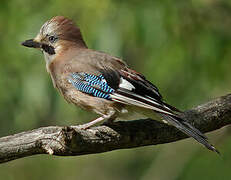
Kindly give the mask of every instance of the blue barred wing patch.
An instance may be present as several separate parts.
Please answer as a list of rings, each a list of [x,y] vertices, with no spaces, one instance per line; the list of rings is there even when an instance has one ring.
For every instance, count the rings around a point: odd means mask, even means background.
[[[69,81],[76,89],[80,91],[94,96],[97,97],[106,99],[111,100],[111,98],[110,94],[114,92],[115,90],[108,85],[105,78],[101,75],[97,76],[92,74],[84,73],[72,73],[71,75],[70,73]]]

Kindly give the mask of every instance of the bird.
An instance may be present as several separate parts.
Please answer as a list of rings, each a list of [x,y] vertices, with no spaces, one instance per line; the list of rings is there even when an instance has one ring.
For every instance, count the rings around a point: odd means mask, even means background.
[[[105,121],[112,123],[116,120],[120,119],[125,120],[131,120],[140,117],[145,117],[165,123],[176,128],[188,136],[193,138],[210,150],[219,153],[219,152],[213,145],[209,143],[208,138],[196,128],[185,120],[180,115],[182,112],[173,106],[166,103],[156,86],[148,80],[140,73],[132,69],[121,59],[110,55],[106,53],[98,51],[88,48],[84,40],[79,27],[70,19],[63,16],[55,16],[44,23],[36,37],[22,42],[22,45],[31,48],[35,48],[41,50],[45,57],[46,69],[50,75],[54,86],[65,99],[66,101],[86,110],[94,112],[100,116],[98,118],[83,125],[84,130]]]

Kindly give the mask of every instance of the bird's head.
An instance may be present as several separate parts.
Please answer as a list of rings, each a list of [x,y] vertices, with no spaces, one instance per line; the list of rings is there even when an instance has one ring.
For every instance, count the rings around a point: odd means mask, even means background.
[[[38,34],[37,35],[34,39],[30,39],[23,42],[22,45],[27,47],[41,49],[44,54],[47,62],[52,61],[56,55],[61,53],[62,51],[72,47],[86,47],[86,45],[83,39],[79,28],[74,24],[72,20],[69,19],[62,16],[56,16],[46,22],[45,23],[41,28]]]

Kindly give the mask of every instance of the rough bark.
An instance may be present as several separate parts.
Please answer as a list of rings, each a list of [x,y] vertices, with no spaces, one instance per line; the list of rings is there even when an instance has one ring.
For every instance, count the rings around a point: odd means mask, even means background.
[[[160,144],[177,141],[188,137],[175,128],[152,120],[146,120],[142,120],[117,122],[112,125],[103,125],[85,130],[77,127],[59,127],[55,126],[45,127],[5,137],[0,138],[0,163],[2,163],[16,159],[37,154],[51,154],[61,156],[73,156],[96,153],[100,153],[113,150]],[[231,94],[220,97],[190,110],[186,111],[181,116],[204,133],[218,129],[231,123]]]

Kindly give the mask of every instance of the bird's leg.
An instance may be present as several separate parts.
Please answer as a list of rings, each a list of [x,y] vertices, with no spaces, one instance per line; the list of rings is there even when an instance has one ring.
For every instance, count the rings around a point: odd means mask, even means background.
[[[115,112],[113,111],[106,115],[102,115],[102,116],[92,121],[91,121],[88,123],[81,125],[77,126],[80,127],[82,129],[87,129],[101,122],[108,120],[109,124],[111,121],[112,123],[115,118]]]
[[[96,124],[101,122],[107,120],[107,118],[103,116],[101,117],[100,117],[94,120],[89,122],[90,123],[86,123],[82,125],[77,126],[80,127],[82,129],[87,129],[95,125]]]

